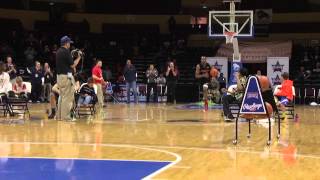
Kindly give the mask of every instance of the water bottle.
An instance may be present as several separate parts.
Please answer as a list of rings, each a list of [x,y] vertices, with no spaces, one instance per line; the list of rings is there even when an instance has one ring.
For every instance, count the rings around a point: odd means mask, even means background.
[[[204,105],[205,111],[208,111],[208,100],[205,100]]]
[[[299,122],[300,118],[299,120],[299,117],[297,113],[294,118],[295,123],[296,122]]]

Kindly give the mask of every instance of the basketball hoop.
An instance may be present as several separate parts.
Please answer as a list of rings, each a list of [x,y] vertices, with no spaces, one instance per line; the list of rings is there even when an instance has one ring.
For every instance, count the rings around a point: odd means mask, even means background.
[[[226,31],[225,33],[224,31],[224,35],[226,39],[226,44],[228,44],[233,43],[233,39],[236,34],[235,32],[230,32]]]

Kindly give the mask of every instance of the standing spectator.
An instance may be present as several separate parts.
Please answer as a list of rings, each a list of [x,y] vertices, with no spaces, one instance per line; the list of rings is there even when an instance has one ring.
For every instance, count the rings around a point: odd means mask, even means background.
[[[103,94],[102,85],[104,82],[104,80],[102,74],[102,68],[101,70],[102,64],[102,62],[99,58],[96,62],[96,64],[92,70],[92,75],[93,81],[97,88],[97,92],[98,104],[100,108],[102,108],[104,104],[104,98]]]
[[[167,86],[167,102],[170,103],[175,103],[176,99],[176,88],[178,72],[173,62],[170,62],[168,67],[167,68],[166,74]]]
[[[137,91],[136,82],[137,74],[135,66],[132,64],[130,58],[129,60],[128,58],[127,63],[124,69],[124,75],[126,83],[127,97],[127,103],[130,103],[130,89],[132,89],[134,97],[134,102],[137,103],[138,103],[137,95]]]
[[[150,92],[152,88],[153,90],[153,101],[156,102],[157,102],[158,96],[157,89],[157,85],[156,81],[158,74],[158,72],[156,68],[155,69],[153,64],[151,64],[146,72],[147,82],[147,98],[146,100],[148,104],[150,97]]]
[[[14,66],[12,58],[11,56],[7,56],[6,61],[7,61],[6,66],[6,71],[9,75],[10,76],[10,80],[11,84],[14,84],[16,79],[16,75],[17,71],[16,72],[15,65]]]
[[[0,98],[1,96],[0,101],[2,98],[2,96],[6,96],[7,93],[12,89],[12,85],[10,83],[10,77],[8,73],[6,72],[5,71],[5,65],[4,63],[0,61]]]
[[[54,79],[53,72],[52,72],[48,63],[45,63],[44,66],[44,78],[43,95],[43,99],[47,102],[49,102],[53,83],[54,83]]]
[[[42,91],[42,79],[44,74],[43,73],[40,62],[36,61],[35,63],[35,67],[31,69],[30,74],[31,72],[31,86],[32,84],[31,93],[31,98],[32,102],[40,102],[40,99]]]

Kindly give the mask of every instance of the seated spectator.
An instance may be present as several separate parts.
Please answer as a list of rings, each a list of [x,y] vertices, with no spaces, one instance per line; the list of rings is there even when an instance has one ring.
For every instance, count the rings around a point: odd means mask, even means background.
[[[243,93],[244,93],[247,81],[247,77],[248,73],[247,69],[243,68],[242,68],[236,76],[237,80],[237,85],[233,85],[229,87],[226,93],[228,93],[222,99],[223,109],[223,113],[226,118],[224,119],[227,120],[233,120],[234,118],[230,109],[230,104],[233,103],[240,103],[241,98],[242,100]]]
[[[163,73],[160,73],[158,78],[157,79],[158,86],[159,85],[165,86],[166,84],[166,78],[165,78]]]
[[[226,78],[224,77],[224,73],[221,72],[219,75],[218,80],[217,78],[218,82],[219,80],[220,88],[225,88],[226,86]]]
[[[87,106],[91,104],[95,104],[97,101],[97,96],[96,94],[93,85],[94,87],[93,79],[91,78],[89,78],[87,82],[87,83],[82,84],[79,91],[79,96],[78,103],[77,101],[78,106],[84,105]]]
[[[293,85],[293,81],[289,80],[289,74],[286,72],[281,75],[281,79],[282,83],[281,84],[276,90],[275,88],[274,95],[278,98],[277,105],[279,106],[283,113],[282,116],[282,118],[285,118],[286,116],[285,111],[285,107],[288,103],[293,101],[293,89],[292,91]]]
[[[210,97],[210,99],[212,99],[214,103],[219,103],[220,101],[220,96],[221,98],[220,91],[220,84],[217,79],[217,78],[213,76],[210,80],[209,83],[205,83],[203,86],[203,98],[205,102],[209,99],[209,95]]]
[[[319,74],[320,74],[320,62],[318,62],[317,61],[316,66],[313,70],[314,73]]]
[[[13,91],[15,96],[18,97],[28,98],[27,93],[27,89],[26,85],[23,81],[22,77],[20,76],[19,75],[16,79],[16,83],[14,84],[13,85],[12,91]]]

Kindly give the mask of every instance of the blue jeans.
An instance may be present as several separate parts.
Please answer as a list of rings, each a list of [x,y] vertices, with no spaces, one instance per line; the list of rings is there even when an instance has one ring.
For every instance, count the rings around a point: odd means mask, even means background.
[[[130,89],[132,89],[134,97],[134,102],[136,103],[138,102],[137,97],[137,90],[136,81],[132,81],[134,82],[126,82],[127,98],[127,103],[130,103]]]
[[[80,96],[78,100],[78,105],[87,105],[91,103],[92,99],[92,97],[88,95],[89,96],[83,96],[85,97]]]

